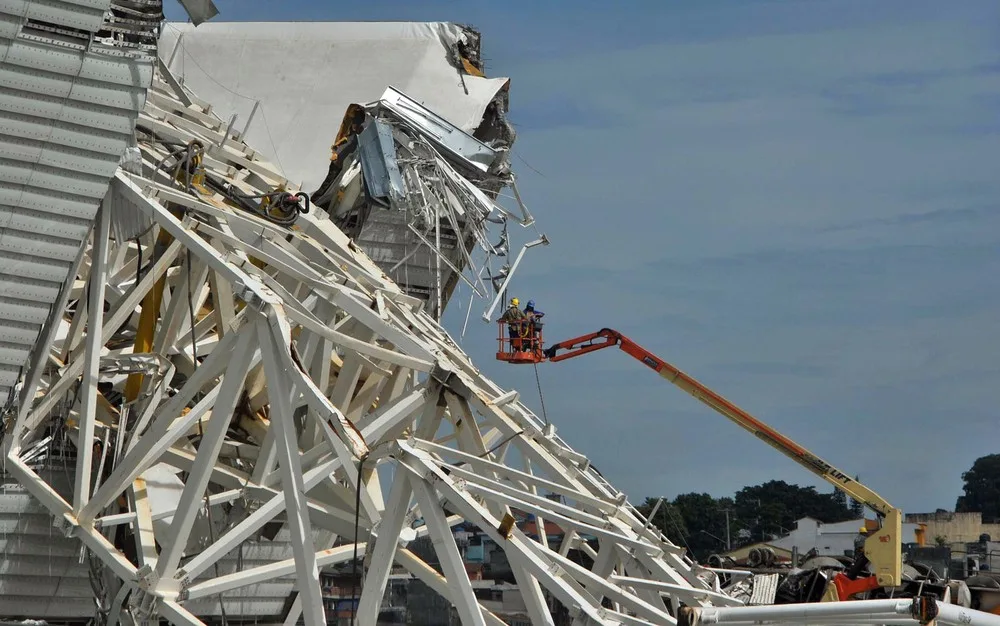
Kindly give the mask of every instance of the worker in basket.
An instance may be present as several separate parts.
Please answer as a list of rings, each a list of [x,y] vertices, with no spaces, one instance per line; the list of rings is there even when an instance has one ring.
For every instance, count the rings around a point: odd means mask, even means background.
[[[498,321],[508,323],[508,329],[511,346],[511,351],[521,351],[522,347],[522,340],[526,327],[526,317],[519,307],[519,298],[511,298],[510,305],[501,316]]]
[[[862,575],[870,562],[865,553],[865,543],[871,532],[867,527],[868,526],[863,524],[854,540],[854,562],[847,568],[846,573],[850,579],[854,579]]]
[[[530,299],[527,303],[523,312],[527,323],[530,340],[530,349],[533,351],[541,349],[540,338],[543,324],[541,320],[544,316],[544,312],[535,309],[535,302]]]

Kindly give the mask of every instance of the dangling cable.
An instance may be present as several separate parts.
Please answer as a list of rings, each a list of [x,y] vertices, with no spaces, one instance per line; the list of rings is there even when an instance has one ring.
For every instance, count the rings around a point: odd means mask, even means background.
[[[478,454],[478,458],[484,458],[490,455],[504,445],[525,432],[523,429],[509,436],[495,445],[485,452],[479,455]]]
[[[543,417],[546,425],[550,424],[549,423],[547,416],[542,388],[538,371],[537,363],[533,363],[535,373],[536,381]]]
[[[198,359],[196,335],[196,319],[194,307],[192,286],[191,283],[192,278],[191,265],[192,259],[191,250],[188,248],[186,256],[187,291],[189,312],[191,327],[192,352],[195,370],[199,364]]]

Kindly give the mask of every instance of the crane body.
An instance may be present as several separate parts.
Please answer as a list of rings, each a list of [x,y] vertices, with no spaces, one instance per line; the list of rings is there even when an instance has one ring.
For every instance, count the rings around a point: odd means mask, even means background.
[[[879,519],[879,530],[866,536],[863,555],[856,555],[855,565],[846,572],[837,574],[833,581],[834,592],[827,593],[827,599],[845,600],[854,594],[882,587],[894,587],[902,584],[902,512],[871,489],[750,414],[684,372],[650,352],[619,332],[606,328],[599,331],[564,341],[542,350],[540,335],[535,342],[519,346],[516,352],[504,352],[503,339],[498,358],[513,363],[559,362],[615,346],[658,373],[662,377],[713,409],[846,494],[874,511]],[[857,577],[866,564],[870,565],[871,577]]]

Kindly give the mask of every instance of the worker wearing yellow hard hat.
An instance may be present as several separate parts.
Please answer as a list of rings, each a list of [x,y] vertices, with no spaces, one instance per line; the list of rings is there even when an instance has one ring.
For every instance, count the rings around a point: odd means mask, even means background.
[[[510,299],[510,305],[504,312],[499,319],[500,322],[504,322],[508,324],[508,330],[512,351],[518,351],[521,347],[521,340],[520,327],[526,316],[519,307],[519,299],[515,297]]]
[[[864,552],[865,541],[867,538],[870,532],[866,525],[859,528],[858,535],[854,541],[854,549],[856,554],[863,554]]]

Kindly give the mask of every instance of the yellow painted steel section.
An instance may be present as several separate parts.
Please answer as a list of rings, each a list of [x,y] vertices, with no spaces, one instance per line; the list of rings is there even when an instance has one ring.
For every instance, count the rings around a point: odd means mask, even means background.
[[[880,585],[890,587],[902,584],[902,574],[901,570],[902,560],[901,548],[902,524],[902,514],[900,510],[894,508],[884,515],[880,529],[865,539],[864,549],[865,555],[869,560],[872,571]]]
[[[159,315],[166,282],[166,274],[164,274],[147,294],[143,300],[133,352],[137,354],[150,352],[152,348],[156,325]],[[131,402],[137,399],[140,392],[144,378],[143,374],[129,374],[125,387],[125,402]],[[157,239],[157,248],[162,249],[170,244],[174,238],[165,230],[161,230]]]
[[[462,60],[463,67],[468,74],[479,77],[485,77],[485,74],[471,63],[468,59],[462,57],[461,62]]]

